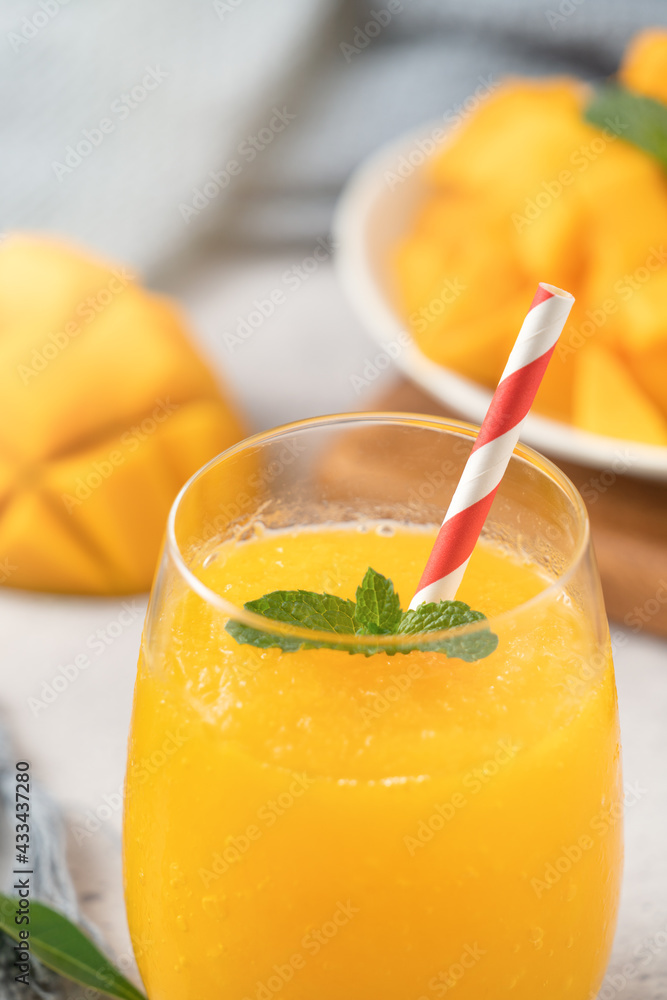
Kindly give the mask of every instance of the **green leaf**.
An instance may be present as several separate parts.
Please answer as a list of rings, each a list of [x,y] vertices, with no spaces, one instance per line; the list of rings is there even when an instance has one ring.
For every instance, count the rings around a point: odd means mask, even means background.
[[[424,603],[416,609],[405,612],[398,627],[397,634],[421,634],[434,631],[441,631],[484,620],[486,616],[480,612],[472,610],[467,604],[459,601],[443,601],[438,603]],[[449,657],[454,657],[469,662],[474,662],[491,654],[497,648],[498,638],[488,627],[467,635],[455,636],[450,639],[441,639],[431,642],[421,640],[416,646],[401,647],[401,652],[407,652],[418,649],[444,652]]]
[[[597,90],[585,111],[584,119],[604,130],[611,132],[648,153],[659,161],[663,168],[667,170],[667,105],[651,98],[635,94],[616,84],[606,84]]]
[[[276,591],[245,604],[246,609],[277,621],[306,628],[349,634],[355,632],[354,623],[355,605],[353,601],[340,598],[326,593],[322,594],[301,590],[294,591]]]
[[[19,901],[0,894],[0,930],[21,943],[20,930],[29,930],[28,951],[46,966],[67,978],[87,987],[92,987],[105,995],[123,1000],[146,1000],[145,996],[130,983],[80,930],[64,916],[44,904],[30,901],[29,924],[16,925],[15,918]]]
[[[342,634],[355,634],[355,603],[329,594],[319,594],[309,591],[297,590],[293,591],[275,591],[244,605],[245,609],[275,621],[310,629]],[[271,634],[231,620],[225,628],[240,644],[250,644],[264,648],[276,646],[286,651],[294,651],[300,648],[339,647],[334,643],[310,641],[277,633]]]
[[[369,567],[356,593],[357,603],[332,595],[300,590],[292,591],[275,591],[244,605],[245,609],[277,622],[344,635],[370,636],[410,635],[444,630],[486,619],[482,613],[471,610],[468,605],[457,601],[444,601],[437,604],[424,604],[414,611],[401,612],[400,601],[390,580]],[[381,652],[392,655],[420,650],[444,652],[447,656],[474,662],[492,653],[498,645],[498,637],[488,628],[482,628],[473,634],[437,640],[392,645],[384,641],[377,644],[368,644],[308,639],[264,631],[231,620],[225,628],[239,644],[253,644],[261,648],[277,647],[287,652],[310,648],[331,648],[368,656]]]
[[[394,633],[399,625],[402,615],[399,596],[394,590],[392,581],[369,567],[360,586],[356,592],[356,609],[354,617],[358,633],[381,635]]]

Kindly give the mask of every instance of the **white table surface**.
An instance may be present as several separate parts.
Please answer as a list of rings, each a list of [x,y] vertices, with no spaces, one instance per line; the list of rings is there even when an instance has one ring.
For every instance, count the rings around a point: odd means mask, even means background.
[[[124,601],[38,595],[2,588],[0,592],[0,711],[15,741],[18,754],[32,760],[33,770],[65,810],[71,843],[71,862],[84,907],[105,934],[112,950],[124,966],[131,962],[121,894],[120,851],[120,801],[135,668],[146,598],[128,598],[121,625],[116,624]],[[378,351],[342,300],[330,262],[322,263],[297,290],[286,289],[283,274],[309,254],[303,253],[232,262],[223,259],[181,275],[174,291],[185,303],[203,345],[226,372],[255,430],[311,415],[357,409],[362,399],[351,380]],[[600,1000],[667,1000],[667,643],[643,634],[631,634],[612,624],[620,701],[626,781],[633,803],[627,812],[626,869],[620,922],[612,963]],[[267,298],[276,287],[286,291],[285,300],[249,340],[231,352],[223,336],[253,309],[253,298]],[[47,707],[40,708],[45,685],[82,651],[93,661]],[[102,628],[110,644],[96,654],[87,643]],[[371,395],[380,388],[380,378],[365,390]],[[84,835],[86,820],[92,831]]]

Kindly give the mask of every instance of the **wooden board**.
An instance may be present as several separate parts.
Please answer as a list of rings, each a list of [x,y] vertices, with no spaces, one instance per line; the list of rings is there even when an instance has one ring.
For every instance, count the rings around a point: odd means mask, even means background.
[[[555,462],[569,477],[584,496],[590,519],[593,542],[601,575],[609,617],[634,631],[642,630],[667,637],[667,484],[632,478],[612,469],[600,470],[559,461]],[[371,402],[367,409],[388,410],[446,416],[457,416],[414,384],[401,379]]]

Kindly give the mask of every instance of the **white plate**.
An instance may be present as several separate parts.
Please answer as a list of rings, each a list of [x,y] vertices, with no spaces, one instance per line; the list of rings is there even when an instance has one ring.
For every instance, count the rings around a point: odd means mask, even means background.
[[[485,415],[491,396],[490,390],[436,363],[425,356],[409,336],[404,323],[392,307],[389,289],[392,281],[388,251],[412,226],[416,210],[429,193],[420,166],[425,158],[418,145],[419,140],[431,135],[436,125],[432,124],[380,148],[360,166],[348,182],[337,207],[334,228],[337,245],[337,268],[344,290],[357,314],[387,355],[411,378],[443,403],[464,417],[480,423]],[[530,414],[520,435],[523,441],[554,457],[594,467],[651,479],[667,480],[667,448],[588,433],[561,422]],[[405,176],[396,182],[402,164]],[[383,355],[381,363],[385,367],[389,360]],[[411,156],[415,167],[410,167]]]

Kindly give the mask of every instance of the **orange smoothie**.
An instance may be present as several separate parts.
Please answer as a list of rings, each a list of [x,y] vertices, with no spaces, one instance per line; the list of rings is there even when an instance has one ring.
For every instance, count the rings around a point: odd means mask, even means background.
[[[139,665],[126,789],[125,872],[129,924],[149,1000],[432,1000],[452,993],[459,1000],[586,1000],[602,981],[615,927],[621,867],[619,739],[613,667],[573,597],[546,590],[549,582],[539,570],[489,542],[478,543],[458,597],[489,617],[500,642],[495,653],[473,664],[432,652],[365,656],[325,648],[285,652],[235,643],[219,610],[184,585],[173,584]],[[256,532],[249,540],[203,549],[192,571],[211,589],[238,607],[272,590],[303,588],[353,598],[368,565],[392,579],[406,609],[436,532],[387,523]]]

